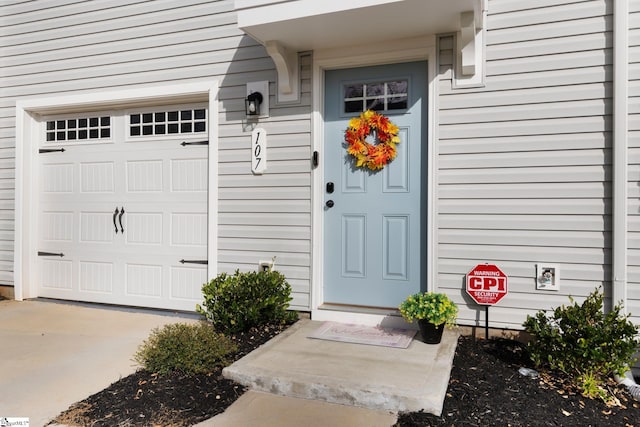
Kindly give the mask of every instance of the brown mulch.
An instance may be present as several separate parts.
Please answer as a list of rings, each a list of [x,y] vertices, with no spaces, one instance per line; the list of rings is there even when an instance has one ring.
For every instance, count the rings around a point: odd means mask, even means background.
[[[531,366],[523,345],[515,341],[505,339],[475,340],[470,337],[460,337],[441,417],[419,412],[400,414],[397,426],[485,426],[489,425],[520,426],[640,426],[640,404],[627,394],[624,389],[610,385],[622,406],[609,407],[601,401],[584,398],[567,384],[565,379],[544,373],[537,379],[518,374],[518,368]],[[106,389],[74,405],[53,422],[75,426],[190,426],[221,413],[245,391],[243,387],[222,377],[219,372],[209,375],[187,376],[177,373],[166,376],[159,376],[142,370],[113,384]],[[233,337],[240,349],[234,360],[241,357],[284,330],[282,326],[269,326]]]

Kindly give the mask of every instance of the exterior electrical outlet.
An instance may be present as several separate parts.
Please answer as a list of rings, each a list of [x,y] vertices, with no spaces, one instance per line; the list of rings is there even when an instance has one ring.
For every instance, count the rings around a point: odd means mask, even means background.
[[[560,283],[559,271],[559,267],[554,264],[536,264],[536,289],[541,290],[549,290],[558,291]]]

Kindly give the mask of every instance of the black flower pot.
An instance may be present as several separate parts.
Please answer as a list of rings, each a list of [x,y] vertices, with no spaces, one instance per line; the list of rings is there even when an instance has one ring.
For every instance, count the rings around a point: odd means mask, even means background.
[[[442,336],[444,327],[444,324],[436,325],[424,319],[419,319],[418,324],[424,343],[431,344],[440,344]]]

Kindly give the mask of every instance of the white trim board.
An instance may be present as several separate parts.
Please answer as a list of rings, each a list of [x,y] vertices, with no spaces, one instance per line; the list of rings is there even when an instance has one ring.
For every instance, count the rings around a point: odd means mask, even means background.
[[[312,265],[311,294],[311,315],[313,320],[333,321],[373,325],[380,324],[388,316],[320,309],[323,303],[323,270],[324,266],[323,251],[323,223],[324,171],[323,138],[324,76],[325,70],[425,60],[428,66],[427,87],[428,87],[426,116],[428,121],[427,126],[427,134],[428,160],[426,165],[428,173],[427,198],[427,236],[426,249],[428,254],[426,263],[428,288],[432,290],[436,288],[435,282],[437,275],[435,228],[435,168],[437,128],[436,102],[437,98],[437,54],[435,37],[431,36],[367,46],[315,51],[313,61],[313,108],[312,117],[313,151],[318,151],[320,160],[318,167],[312,170]]]
[[[182,102],[205,101],[209,104],[208,158],[209,178],[208,201],[208,279],[217,276],[217,230],[218,216],[216,204],[218,194],[218,81],[209,81],[139,88],[125,89],[91,93],[75,93],[52,97],[33,98],[18,100],[16,104],[16,185],[15,208],[14,275],[14,291],[16,300],[37,297],[37,255],[39,174],[37,168],[39,115],[72,111],[76,112],[119,107],[129,107],[171,102]]]

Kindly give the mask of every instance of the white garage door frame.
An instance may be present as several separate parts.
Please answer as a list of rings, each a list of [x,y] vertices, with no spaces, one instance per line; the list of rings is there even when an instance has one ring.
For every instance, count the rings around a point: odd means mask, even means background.
[[[16,104],[15,225],[14,258],[14,292],[16,301],[38,297],[38,261],[37,256],[40,171],[38,169],[38,150],[41,130],[39,116],[43,115],[70,112],[79,112],[107,108],[121,108],[172,103],[205,102],[209,103],[208,148],[208,263],[207,277],[211,279],[217,275],[217,231],[218,217],[217,210],[218,186],[218,81],[206,82],[182,83],[178,85],[159,86],[90,93],[82,93],[18,100]]]

